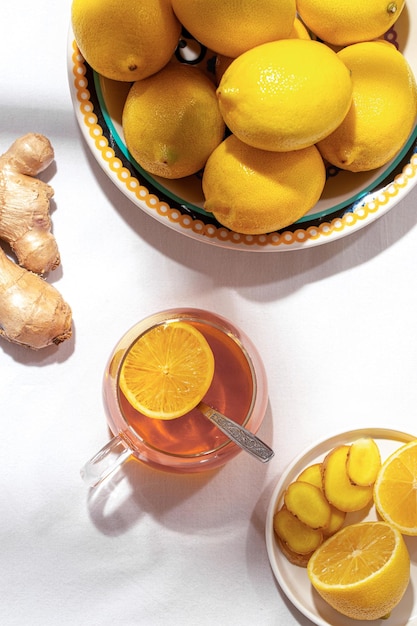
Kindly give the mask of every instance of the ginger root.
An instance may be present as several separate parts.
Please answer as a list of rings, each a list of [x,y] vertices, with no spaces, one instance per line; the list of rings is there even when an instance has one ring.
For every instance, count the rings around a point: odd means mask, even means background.
[[[49,141],[44,135],[29,133],[17,139],[0,158],[0,237],[8,243],[15,254],[20,265],[33,272],[42,274],[56,268],[60,263],[60,256],[55,238],[51,232],[51,222],[49,214],[50,200],[54,193],[51,186],[34,177],[48,167],[54,159],[54,151]]]
[[[11,342],[35,349],[43,348],[52,344],[58,344],[71,337],[71,310],[56,288],[37,275],[21,267],[9,259],[0,247],[0,335]]]
[[[0,158],[0,238],[6,241],[16,255],[19,265],[12,261],[0,246],[0,335],[11,342],[35,349],[57,344],[71,337],[72,315],[70,308],[56,288],[38,276],[56,268],[61,261],[55,238],[51,232],[50,200],[54,192],[52,187],[35,177],[49,166],[54,158],[54,151],[48,139],[40,134],[30,133],[16,140]]]

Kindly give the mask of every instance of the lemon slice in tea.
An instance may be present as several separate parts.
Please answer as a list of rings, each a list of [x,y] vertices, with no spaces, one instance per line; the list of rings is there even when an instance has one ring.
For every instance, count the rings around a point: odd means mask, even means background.
[[[167,420],[180,417],[196,407],[208,391],[214,375],[214,357],[211,349],[203,334],[190,324],[183,322],[171,322],[157,326],[140,336],[127,353],[120,371],[120,388],[131,405],[138,411],[148,417]]]

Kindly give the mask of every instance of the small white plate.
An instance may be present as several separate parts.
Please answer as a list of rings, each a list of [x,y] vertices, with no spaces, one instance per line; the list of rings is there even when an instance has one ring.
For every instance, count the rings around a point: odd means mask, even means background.
[[[417,124],[401,152],[383,168],[354,174],[328,167],[326,186],[321,198],[311,211],[295,223],[279,231],[263,235],[243,235],[229,230],[218,223],[212,214],[203,209],[204,199],[201,186],[201,173],[178,180],[170,180],[150,175],[137,164],[126,148],[121,121],[123,107],[130,84],[105,79],[94,72],[79,52],[70,27],[68,38],[67,62],[70,88],[75,114],[86,143],[99,164],[117,188],[129,198],[137,207],[167,226],[193,239],[225,248],[265,252],[301,249],[328,243],[357,231],[385,214],[400,202],[417,183]],[[417,2],[409,1],[392,29],[384,37],[402,51],[417,77]],[[215,55],[183,31],[175,56],[178,61],[197,65],[214,77]]]
[[[313,588],[308,578],[305,568],[291,564],[280,550],[276,541],[273,526],[274,513],[282,505],[284,492],[288,485],[297,478],[301,471],[312,463],[321,462],[329,451],[336,446],[350,443],[361,437],[367,436],[374,438],[380,449],[382,460],[386,459],[392,452],[405,443],[414,440],[416,436],[394,430],[370,428],[350,431],[335,435],[319,442],[296,457],[281,477],[274,489],[268,509],[266,523],[266,543],[269,560],[274,574],[283,592],[298,610],[318,626],[369,626],[369,622],[354,620],[340,614],[323,601]],[[417,537],[404,537],[410,553],[411,563],[411,580],[404,597],[391,614],[389,620],[378,620],[371,622],[376,625],[399,626],[417,624]],[[346,524],[366,520],[377,520],[375,507],[365,514],[348,514]]]

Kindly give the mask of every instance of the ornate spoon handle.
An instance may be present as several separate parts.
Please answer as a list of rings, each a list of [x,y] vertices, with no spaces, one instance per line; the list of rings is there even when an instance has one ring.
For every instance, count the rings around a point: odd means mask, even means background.
[[[243,449],[251,454],[259,460],[265,463],[269,461],[274,455],[273,450],[252,433],[229,418],[202,402],[196,407],[213,423],[235,443]]]

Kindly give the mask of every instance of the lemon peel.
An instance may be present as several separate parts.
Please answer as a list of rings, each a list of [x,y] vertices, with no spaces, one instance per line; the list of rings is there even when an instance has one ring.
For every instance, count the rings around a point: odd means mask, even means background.
[[[329,47],[317,41],[296,38],[277,41],[258,46],[241,55],[231,63],[224,73],[217,90],[220,110],[228,127],[239,139],[256,148],[274,151],[288,151],[305,148],[316,143],[334,131],[341,123],[349,110],[352,98],[352,82],[348,68]]]
[[[124,0],[72,0],[71,11],[71,23],[77,46],[87,62],[94,70],[103,76],[116,81],[135,81],[146,77],[162,69],[170,59],[178,43],[181,27],[180,23],[174,14],[170,3],[165,0],[149,0],[125,2]]]
[[[405,57],[392,45],[384,41],[374,41],[353,44],[342,49],[337,55],[350,71],[352,79],[353,91],[352,104],[345,118],[335,131],[322,140],[317,145],[323,157],[336,167],[353,172],[374,170],[385,165],[400,151],[412,131],[417,115],[417,87],[413,73]]]
[[[405,5],[405,0],[365,0],[337,0],[297,0],[297,10],[303,21],[319,38],[328,43],[339,46],[344,46],[362,41],[368,41],[380,37],[392,27],[401,15]]]
[[[212,213],[220,223],[236,232],[248,234],[261,234],[280,229],[293,223],[312,208],[320,197],[324,187],[326,178],[324,162],[315,146],[291,152],[273,152],[254,148],[241,141],[235,135],[230,135],[211,154],[204,169],[202,184],[205,199],[204,208]]]

